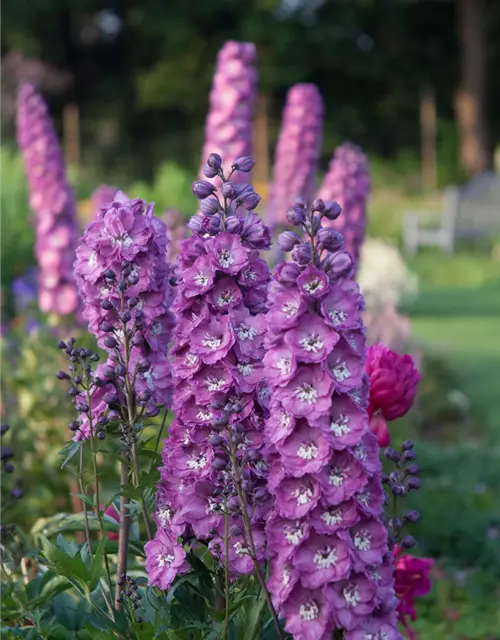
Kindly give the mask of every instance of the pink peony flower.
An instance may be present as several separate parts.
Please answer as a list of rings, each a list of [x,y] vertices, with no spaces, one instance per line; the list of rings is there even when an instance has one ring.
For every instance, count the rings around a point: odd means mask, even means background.
[[[394,579],[395,577],[395,589],[399,602],[397,609],[400,620],[407,630],[410,638],[415,637],[409,626],[407,618],[415,622],[417,616],[415,608],[415,598],[423,596],[430,592],[432,586],[430,578],[431,570],[434,564],[434,560],[429,558],[420,558],[409,555],[400,555],[401,549],[396,545],[393,551],[393,555],[395,566]]]
[[[411,356],[407,354],[402,356],[382,345],[375,345],[368,348],[366,366],[366,370],[370,378],[370,399],[369,412],[372,417],[379,411],[388,422],[407,414],[414,401],[420,377]]]

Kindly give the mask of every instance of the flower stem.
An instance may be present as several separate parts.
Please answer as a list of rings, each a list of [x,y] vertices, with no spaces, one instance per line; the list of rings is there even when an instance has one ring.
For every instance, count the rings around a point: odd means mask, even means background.
[[[225,581],[225,616],[223,638],[227,640],[228,636],[229,626],[230,604],[229,587],[229,516],[227,508],[227,501],[226,501],[224,514],[225,522],[224,532],[225,554],[225,565],[224,569]]]
[[[91,548],[90,532],[88,518],[87,504],[85,500],[86,499],[82,499],[82,505],[84,516],[84,522],[85,536],[88,548],[90,558],[93,559],[92,546]],[[83,481],[84,452],[84,448],[83,444],[80,448],[79,464],[78,475],[78,479],[80,490],[81,495],[85,498],[86,496]]]
[[[127,560],[130,522],[130,514],[127,508],[128,504],[128,499],[123,493],[120,497],[120,518],[119,533],[118,556],[116,579],[115,600],[115,606],[118,611],[122,607],[119,598],[121,591],[122,574],[126,574],[127,568]],[[121,477],[120,482],[123,492],[123,487],[127,484],[128,480],[129,466],[128,462],[125,458],[121,464]]]

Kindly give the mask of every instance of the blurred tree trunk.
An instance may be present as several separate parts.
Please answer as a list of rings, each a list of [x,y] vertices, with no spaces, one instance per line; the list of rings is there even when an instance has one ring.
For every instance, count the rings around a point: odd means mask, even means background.
[[[436,104],[434,91],[429,88],[421,90],[420,99],[420,119],[421,141],[421,178],[422,186],[427,189],[435,189],[437,186],[437,123]]]
[[[488,136],[488,128],[486,110],[487,82],[487,43],[484,0],[457,0],[458,35],[461,46],[460,77],[460,85],[455,96],[455,110],[458,124],[460,139],[461,162],[464,168],[470,176],[490,168],[492,164],[492,160]]]

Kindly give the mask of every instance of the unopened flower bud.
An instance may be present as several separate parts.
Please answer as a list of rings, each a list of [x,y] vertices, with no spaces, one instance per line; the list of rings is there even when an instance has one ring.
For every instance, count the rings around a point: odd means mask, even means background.
[[[145,416],[152,418],[158,416],[160,412],[160,408],[156,406],[149,406],[145,412]]]
[[[222,186],[221,190],[224,197],[229,199],[233,199],[235,198],[237,194],[237,190],[234,183],[229,181],[230,182],[225,182]]]
[[[103,321],[100,326],[100,330],[105,333],[109,333],[113,331],[114,328],[112,324],[106,321]]]
[[[238,234],[240,233],[242,226],[242,221],[236,216],[231,216],[226,219],[226,229],[229,233]]]
[[[102,367],[101,372],[101,374],[104,378],[109,379],[113,377],[115,372],[115,368],[110,365],[106,364]]]
[[[222,159],[220,155],[216,153],[210,153],[207,159],[207,165],[212,168],[218,171],[222,168]]]
[[[418,477],[414,476],[412,476],[407,480],[407,485],[409,490],[418,490],[421,486],[421,481]]]
[[[115,374],[120,377],[122,377],[126,375],[127,371],[126,367],[122,364],[118,364],[115,368]]]
[[[215,192],[215,186],[210,182],[203,180],[199,181],[192,182],[192,190],[194,195],[201,200],[206,199]]]
[[[300,241],[300,237],[296,233],[292,231],[285,231],[279,235],[278,242],[279,246],[283,251],[288,252],[292,250]]]
[[[195,214],[197,215],[192,216],[189,221],[187,225],[190,230],[194,233],[202,233],[202,225],[204,217],[204,216],[200,214]],[[207,201],[203,201],[202,204],[205,202]]]
[[[291,285],[295,284],[297,279],[300,275],[301,271],[298,265],[291,263],[282,263],[275,269],[275,277],[278,282],[284,285]]]
[[[113,309],[113,305],[111,301],[107,300],[102,300],[100,303],[100,305],[103,310],[107,310],[109,311]]]
[[[264,501],[268,498],[269,494],[266,488],[264,487],[260,487],[255,491],[254,495],[254,498],[256,502],[262,502]]]
[[[400,453],[390,447],[389,447],[385,449],[384,453],[385,457],[394,462],[398,463],[401,457]]]
[[[324,210],[323,214],[327,219],[332,220],[336,220],[340,215],[342,211],[341,206],[337,202],[333,201],[326,201]]]
[[[310,263],[312,258],[312,252],[310,244],[302,242],[294,247],[291,256],[294,261],[300,265],[304,266]]]
[[[218,447],[224,443],[224,441],[222,437],[216,434],[212,434],[209,438],[209,443],[213,446]]]
[[[413,449],[414,445],[414,444],[411,440],[407,440],[403,442],[402,449],[406,451],[407,450]]]
[[[314,212],[323,212],[325,209],[325,204],[323,200],[318,198],[313,201],[311,206],[311,210]]]
[[[104,340],[104,345],[108,348],[113,349],[111,348],[115,348],[118,346],[118,342],[117,341],[114,337],[110,336],[107,336]]]
[[[112,404],[116,403],[118,401],[118,397],[116,393],[117,392],[113,390],[108,392],[103,396],[103,398],[104,402],[109,405]]]
[[[220,203],[217,197],[212,195],[201,202],[200,207],[200,213],[206,216],[211,216],[221,212],[221,208]]]
[[[252,171],[255,164],[255,161],[251,158],[247,156],[243,156],[236,159],[232,164],[232,168],[245,173]]]
[[[105,278],[109,280],[116,280],[116,275],[114,271],[110,269],[107,269],[104,273]]]
[[[213,178],[217,176],[217,170],[211,167],[207,164],[206,163],[203,169],[203,174],[208,178]]]
[[[420,519],[420,514],[417,510],[413,510],[408,512],[404,515],[404,517],[405,521],[415,523],[419,521]]]
[[[151,362],[146,358],[140,360],[137,364],[137,370],[142,373],[147,372],[151,367]]]
[[[212,463],[212,468],[215,470],[220,471],[226,469],[227,465],[227,461],[219,457],[215,457]]]
[[[412,450],[406,450],[403,454],[403,460],[407,461],[411,461],[416,459],[416,453]]]
[[[56,376],[59,380],[70,379],[70,376],[65,372],[61,370],[56,374]]]
[[[408,474],[412,475],[416,475],[419,473],[420,469],[420,467],[416,464],[411,464],[407,466],[406,470]]]
[[[318,234],[318,238],[321,243],[326,250],[334,251],[342,247],[344,243],[344,239],[342,234],[335,230],[327,227],[324,227],[319,230]]]
[[[404,548],[409,549],[414,547],[416,543],[415,538],[409,535],[404,537],[401,541],[401,546]]]
[[[220,231],[221,223],[221,218],[219,214],[211,216],[204,216],[202,223],[202,230],[210,235],[216,235]]]
[[[288,210],[286,216],[289,223],[295,226],[301,225],[304,221],[304,213],[302,208],[298,207],[295,207]]]

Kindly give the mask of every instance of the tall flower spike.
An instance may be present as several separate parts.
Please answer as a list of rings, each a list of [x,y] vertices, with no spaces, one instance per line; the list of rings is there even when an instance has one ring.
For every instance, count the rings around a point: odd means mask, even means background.
[[[287,226],[287,211],[291,208],[295,198],[300,197],[309,202],[314,190],[321,148],[323,125],[323,102],[316,84],[295,84],[288,92],[276,149],[273,176],[267,208],[267,218],[271,226]]]
[[[35,248],[38,265],[38,299],[41,312],[62,316],[72,314],[78,311],[79,301],[72,270],[76,247],[80,233],[77,220],[75,198],[66,176],[63,155],[45,101],[32,85],[24,84],[19,88],[17,99],[17,134],[18,144],[22,154],[30,192],[30,205],[35,214],[36,243]]]
[[[252,572],[255,558],[262,561],[264,554],[263,519],[269,509],[270,498],[265,486],[265,465],[262,458],[263,422],[267,414],[267,392],[264,386],[262,365],[267,286],[270,276],[266,263],[259,256],[259,251],[270,247],[269,230],[251,210],[254,198],[251,185],[232,182],[233,171],[226,177],[222,171],[222,159],[217,174],[221,178],[223,199],[211,194],[210,183],[197,181],[193,185],[193,191],[202,197],[201,208],[213,213],[193,216],[189,226],[195,231],[191,237],[182,241],[178,264],[178,282],[174,307],[178,324],[171,352],[175,388],[173,408],[176,414],[162,452],[161,480],[158,488],[156,521],[158,526],[157,541],[146,544],[147,566],[150,583],[165,589],[178,573],[187,570],[186,564],[178,561],[183,555],[182,537],[194,534],[208,543],[211,551],[222,563],[228,562],[232,576]],[[227,559],[225,555],[225,537],[229,538]],[[246,169],[251,163],[246,161],[242,166]],[[251,209],[239,216],[246,206]],[[242,508],[242,498],[248,508]]]
[[[350,143],[345,143],[337,148],[330,163],[328,171],[316,197],[326,201],[336,201],[342,206],[342,215],[328,224],[344,234],[345,249],[352,255],[355,269],[359,258],[360,249],[365,237],[367,219],[366,206],[367,200],[370,190],[370,178],[367,158],[359,147]]]
[[[252,155],[253,120],[257,81],[257,74],[255,66],[256,56],[255,44],[227,41],[219,51],[209,100],[210,106],[205,125],[205,142],[202,155],[203,164],[200,170],[200,177],[213,179],[217,174],[204,164],[210,153],[215,153],[224,158],[226,175],[234,161],[241,157],[246,157]],[[249,178],[243,173],[235,173],[232,178],[233,182],[246,182]]]
[[[275,605],[286,619],[286,628],[296,640],[329,639],[334,629],[343,629],[346,640],[362,638],[402,638],[397,630],[396,607],[387,530],[382,519],[383,489],[378,443],[369,428],[367,378],[363,372],[365,357],[365,334],[360,315],[364,302],[352,276],[351,257],[342,249],[342,237],[337,231],[321,225],[324,217],[338,215],[338,204],[315,200],[310,211],[303,209],[301,226],[306,241],[295,243],[292,253],[295,263],[282,263],[276,268],[270,288],[269,328],[263,362],[271,392],[270,415],[265,431],[270,447],[268,488],[276,499],[266,527],[271,563],[269,586]]]
[[[165,354],[175,320],[169,310],[173,297],[169,279],[171,270],[166,260],[166,232],[164,223],[153,215],[153,207],[140,200],[130,200],[119,191],[110,205],[101,209],[96,220],[88,225],[77,251],[75,274],[80,294],[85,306],[83,315],[89,324],[89,329],[96,337],[99,345],[110,354],[105,371],[99,372],[106,381],[112,378],[117,389],[132,385],[139,404],[143,406],[146,417],[157,415],[161,405],[168,407],[170,403],[172,386],[170,365]],[[105,393],[99,406],[103,412],[106,404],[113,405],[113,398],[106,399]],[[83,425],[76,437],[86,437],[88,433]]]

